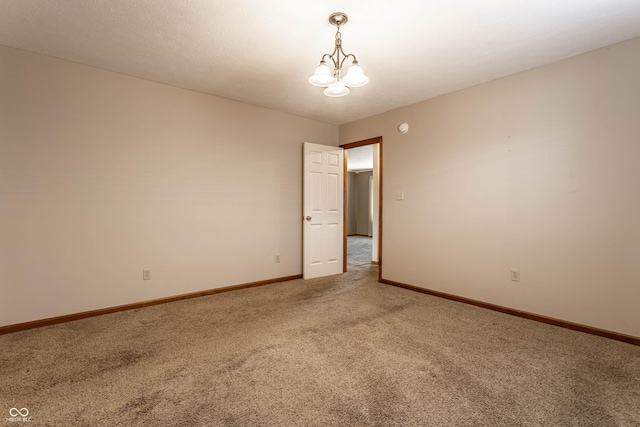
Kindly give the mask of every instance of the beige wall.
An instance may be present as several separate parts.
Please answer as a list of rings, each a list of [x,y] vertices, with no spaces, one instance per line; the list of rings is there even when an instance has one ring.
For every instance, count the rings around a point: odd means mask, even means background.
[[[0,326],[214,288],[301,273],[301,146],[303,141],[337,145],[338,127],[331,125],[5,47],[0,47]],[[142,281],[142,268],[151,268],[152,281]],[[281,254],[281,263],[274,264],[274,254]]]
[[[382,135],[384,140],[383,278],[640,337],[640,166],[640,38],[339,127],[341,144]],[[510,282],[510,268],[521,269],[521,283]],[[403,136],[396,129],[401,122],[409,122],[410,132]],[[394,201],[395,191],[405,191],[405,201]]]

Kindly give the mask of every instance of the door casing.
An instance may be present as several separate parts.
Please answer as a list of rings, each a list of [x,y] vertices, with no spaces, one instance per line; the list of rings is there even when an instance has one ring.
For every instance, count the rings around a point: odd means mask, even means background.
[[[383,235],[382,233],[383,215],[383,139],[381,136],[372,138],[345,144],[338,146],[345,150],[344,155],[344,186],[343,195],[344,199],[343,206],[344,215],[343,224],[344,229],[343,236],[343,272],[347,272],[347,211],[346,207],[347,187],[347,175],[348,149],[355,148],[368,145],[379,144],[379,159],[378,168],[379,184],[378,229],[378,263],[379,267],[378,274],[378,280],[382,280],[382,270],[383,266],[382,249]]]

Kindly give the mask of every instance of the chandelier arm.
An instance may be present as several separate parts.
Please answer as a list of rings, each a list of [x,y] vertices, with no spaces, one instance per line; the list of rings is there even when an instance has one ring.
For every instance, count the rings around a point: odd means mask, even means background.
[[[344,62],[350,57],[353,58],[352,61],[353,63],[354,61],[357,65],[357,60],[355,55],[353,54],[345,54],[344,51],[342,52],[344,56],[340,64],[339,63],[339,68],[342,69],[343,67]]]
[[[338,63],[337,65],[336,61],[333,56],[335,55],[336,51],[335,49],[331,54],[324,54],[321,59],[321,61],[324,61],[327,56],[332,62],[334,66],[334,68],[338,68]]]

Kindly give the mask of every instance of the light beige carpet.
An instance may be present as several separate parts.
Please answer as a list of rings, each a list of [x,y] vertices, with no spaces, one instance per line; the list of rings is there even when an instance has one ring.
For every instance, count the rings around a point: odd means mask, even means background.
[[[10,408],[29,408],[30,426],[112,426],[116,425],[173,426],[551,426],[640,426],[640,347],[546,325],[377,283],[375,268],[360,267],[342,276],[306,281],[299,280],[113,314],[23,332],[0,336],[0,408],[2,425],[26,425],[8,421]]]

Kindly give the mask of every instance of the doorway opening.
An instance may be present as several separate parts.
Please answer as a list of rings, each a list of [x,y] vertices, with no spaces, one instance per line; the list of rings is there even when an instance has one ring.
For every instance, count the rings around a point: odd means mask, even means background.
[[[382,136],[339,146],[345,150],[344,161],[344,250],[343,271],[346,272],[351,267],[366,265],[377,265],[379,280],[381,276],[382,260]]]

